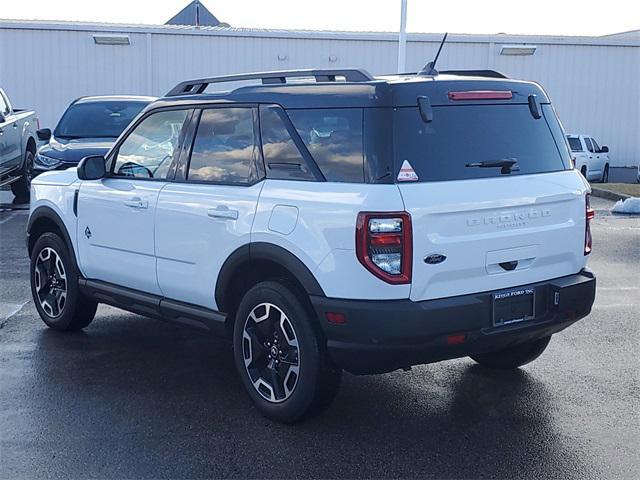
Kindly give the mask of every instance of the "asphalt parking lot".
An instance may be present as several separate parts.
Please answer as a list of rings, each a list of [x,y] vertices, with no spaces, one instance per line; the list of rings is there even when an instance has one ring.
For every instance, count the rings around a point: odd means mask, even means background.
[[[490,372],[464,359],[373,377],[346,376],[334,405],[322,416],[292,427],[275,424],[258,415],[236,377],[228,344],[190,330],[101,306],[94,322],[82,333],[60,334],[47,329],[39,319],[30,297],[24,234],[27,212],[0,204],[0,478],[200,478],[204,477],[527,478],[640,478],[640,360],[640,218],[607,215],[612,202],[593,199],[598,214],[593,227],[595,249],[589,264],[598,276],[598,292],[593,314],[553,338],[547,352],[537,361],[516,372]]]

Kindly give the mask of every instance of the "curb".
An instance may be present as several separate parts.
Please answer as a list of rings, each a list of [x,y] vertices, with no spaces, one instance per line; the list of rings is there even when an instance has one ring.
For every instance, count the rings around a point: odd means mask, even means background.
[[[614,192],[607,190],[591,186],[591,189],[594,196],[611,200],[616,201],[621,200],[625,200],[632,197],[629,195]]]

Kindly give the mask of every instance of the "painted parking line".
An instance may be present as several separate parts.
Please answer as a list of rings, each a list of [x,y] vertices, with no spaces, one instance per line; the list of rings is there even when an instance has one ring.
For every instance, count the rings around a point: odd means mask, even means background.
[[[16,213],[12,213],[6,217],[2,219],[0,219],[0,225],[5,223],[7,222],[16,216]]]
[[[13,211],[6,216],[1,216],[0,221],[0,225],[6,223],[7,223],[12,219],[17,217],[18,216],[24,216],[28,215],[29,211]],[[5,213],[7,213],[0,210],[0,214]]]
[[[26,299],[24,302],[16,304],[17,303],[0,303],[0,325],[2,325],[9,319],[16,314],[20,312],[25,305],[30,301]]]

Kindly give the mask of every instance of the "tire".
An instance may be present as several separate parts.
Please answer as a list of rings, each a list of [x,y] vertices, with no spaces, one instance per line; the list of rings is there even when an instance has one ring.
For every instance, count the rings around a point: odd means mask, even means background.
[[[551,339],[551,336],[549,336],[504,349],[490,352],[472,355],[470,357],[482,366],[495,369],[514,369],[530,363],[539,357],[545,350]]]
[[[11,184],[11,189],[14,195],[18,198],[26,198],[30,195],[31,177],[31,170],[33,165],[34,153],[30,150],[25,151],[25,157],[21,171],[21,175],[19,180]]]
[[[44,323],[51,328],[60,331],[72,331],[79,330],[89,325],[95,316],[97,306],[96,302],[84,296],[79,290],[78,281],[79,274],[67,246],[60,236],[54,233],[44,233],[35,243],[31,257],[30,270],[32,296],[37,310]]]
[[[236,314],[233,339],[235,363],[243,385],[257,408],[265,416],[278,422],[292,423],[319,413],[331,403],[337,394],[342,373],[329,359],[323,337],[317,324],[313,319],[310,308],[306,308],[289,287],[274,281],[258,283],[244,295]]]
[[[601,183],[608,183],[609,181],[609,164],[605,164],[601,181]]]

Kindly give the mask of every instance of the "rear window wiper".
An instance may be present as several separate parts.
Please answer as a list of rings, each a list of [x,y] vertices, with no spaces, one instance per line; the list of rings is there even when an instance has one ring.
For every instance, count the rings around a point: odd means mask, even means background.
[[[487,161],[468,163],[464,166],[468,167],[489,168],[501,168],[501,174],[509,174],[513,171],[518,171],[517,161],[514,159],[502,159],[498,160]]]

